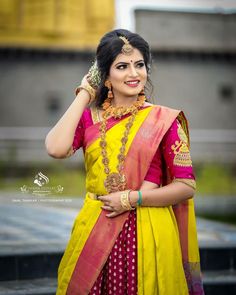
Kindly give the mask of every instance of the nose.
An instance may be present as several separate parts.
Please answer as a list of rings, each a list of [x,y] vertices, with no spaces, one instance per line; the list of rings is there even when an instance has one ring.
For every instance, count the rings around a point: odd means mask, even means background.
[[[138,75],[137,71],[134,65],[132,63],[130,66],[130,76],[133,77],[137,77]]]

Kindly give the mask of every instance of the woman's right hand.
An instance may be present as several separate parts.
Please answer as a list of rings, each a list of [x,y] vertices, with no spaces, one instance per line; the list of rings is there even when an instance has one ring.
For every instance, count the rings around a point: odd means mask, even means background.
[[[95,91],[92,89],[87,80],[87,75],[85,75],[81,82],[81,86],[76,89],[76,97],[71,104],[67,110],[57,123],[49,132],[46,137],[45,141],[46,149],[49,155],[55,158],[65,158],[69,156],[73,153],[72,146],[73,141],[76,129],[83,113],[85,109],[95,96]]]
[[[88,81],[88,74],[87,74],[82,78],[81,82],[81,86],[91,86]]]
[[[88,78],[88,74],[86,74],[83,78],[80,85],[76,90],[76,96],[78,96],[78,95],[81,91],[82,90],[86,91],[89,94],[90,98],[89,103],[88,101],[89,105],[92,101],[94,101],[96,97],[96,91],[89,83]]]

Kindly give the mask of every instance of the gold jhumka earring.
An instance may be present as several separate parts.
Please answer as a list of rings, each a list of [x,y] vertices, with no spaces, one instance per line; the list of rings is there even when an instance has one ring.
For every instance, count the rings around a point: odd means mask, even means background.
[[[105,85],[108,89],[108,93],[107,98],[111,100],[113,99],[112,86],[111,82],[108,80],[106,80],[105,83]]]
[[[106,80],[104,85],[108,88],[107,98],[104,100],[103,105],[102,104],[104,110],[106,110],[111,104],[112,99],[114,98],[113,96],[112,89],[112,85],[110,81],[108,80]]]

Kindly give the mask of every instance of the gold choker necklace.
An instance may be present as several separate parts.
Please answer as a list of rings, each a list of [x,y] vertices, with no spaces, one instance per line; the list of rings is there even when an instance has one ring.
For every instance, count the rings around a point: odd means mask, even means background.
[[[122,191],[126,189],[126,178],[124,174],[125,151],[129,133],[139,109],[143,106],[146,99],[144,95],[140,95],[139,99],[135,102],[128,108],[120,107],[114,108],[108,101],[104,101],[103,108],[105,111],[103,114],[103,120],[100,126],[100,136],[101,140],[100,143],[102,158],[102,162],[104,166],[104,171],[107,176],[104,182],[104,185],[108,193],[119,191]],[[109,166],[109,159],[107,155],[107,149],[106,151],[107,144],[106,140],[107,120],[109,117],[120,118],[125,115],[130,113],[131,115],[129,119],[125,126],[126,128],[124,133],[121,139],[121,145],[117,159],[118,159],[117,172],[111,173]]]

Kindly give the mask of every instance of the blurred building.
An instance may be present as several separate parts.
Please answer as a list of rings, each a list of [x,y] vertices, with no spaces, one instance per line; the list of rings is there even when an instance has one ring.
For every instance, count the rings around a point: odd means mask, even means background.
[[[186,11],[164,10],[154,11],[140,8],[135,10],[136,31],[146,38],[152,48],[154,65],[152,76],[154,83],[154,92],[157,103],[185,110],[190,123],[192,142],[192,154],[195,159],[222,161],[236,161],[236,122],[235,118],[236,108],[236,13],[224,13],[217,11]]]
[[[101,36],[114,27],[114,0],[0,0],[0,67],[1,71],[0,82],[0,99],[1,103],[0,112],[0,161],[38,161],[51,159],[46,155],[43,141],[48,130],[66,109],[74,97],[74,89],[88,69],[94,57],[94,50]]]
[[[94,49],[101,35],[114,26],[114,0],[103,0],[99,1],[93,0],[7,0],[0,0],[0,42],[1,46],[14,47],[38,48],[83,49]]]
[[[126,26],[127,29],[135,31],[144,37],[150,44],[153,56],[152,79],[154,87],[153,97],[157,103],[184,110],[189,120],[191,132],[192,154],[194,159],[209,161],[225,161],[236,162],[236,122],[235,118],[236,106],[236,1],[228,0],[223,1],[219,0],[168,0],[164,1],[156,0],[132,0],[128,2],[124,0],[116,0],[116,27]]]
[[[154,86],[153,98],[156,103],[182,109],[186,112],[190,123],[192,143],[192,153],[195,160],[236,161],[236,122],[235,118],[236,102],[235,86],[236,76],[236,9],[208,8],[201,9],[196,7],[174,6],[168,0],[165,7],[157,4],[161,1],[116,1],[116,12],[112,0],[60,0],[56,1],[2,0],[0,4],[0,65],[1,69],[0,86],[0,98],[1,102],[0,115],[1,134],[0,139],[0,159],[14,158],[18,159],[48,159],[44,151],[43,139],[47,131],[59,118],[74,98],[74,89],[88,69],[94,57],[94,51],[98,41],[103,34],[114,27],[124,27],[138,32],[148,41],[152,49],[153,59],[152,81]],[[27,140],[28,147],[24,148]]]

